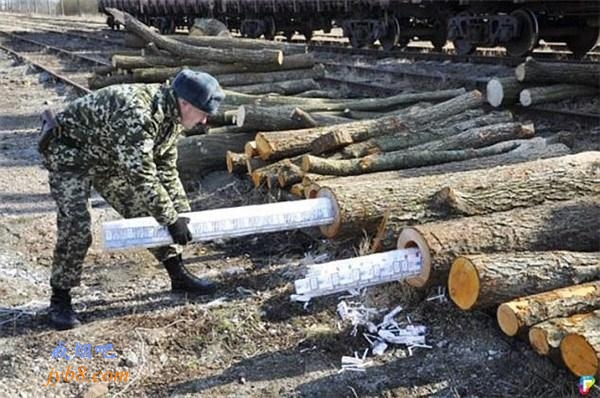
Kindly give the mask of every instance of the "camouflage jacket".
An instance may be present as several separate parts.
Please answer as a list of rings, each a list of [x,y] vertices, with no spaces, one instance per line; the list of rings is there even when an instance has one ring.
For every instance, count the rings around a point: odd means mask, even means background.
[[[182,128],[178,120],[179,112],[175,95],[169,86],[132,84],[106,87],[76,100],[69,104],[56,118],[61,128],[60,136],[71,142],[75,142],[83,166],[92,173],[115,174],[125,179],[136,192],[142,193],[148,213],[154,217],[161,225],[169,225],[177,219],[178,212],[190,211],[189,205],[176,168],[177,154],[177,141]]]

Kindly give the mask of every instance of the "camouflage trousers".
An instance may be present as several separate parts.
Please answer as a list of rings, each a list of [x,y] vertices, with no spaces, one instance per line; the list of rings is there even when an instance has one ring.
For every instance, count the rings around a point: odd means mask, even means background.
[[[89,200],[92,187],[119,213],[125,218],[142,217],[149,215],[142,205],[143,202],[124,178],[117,175],[105,174],[99,174],[74,163],[82,161],[81,155],[77,155],[72,148],[59,145],[50,145],[49,149],[44,155],[44,163],[49,172],[49,183],[51,194],[57,204],[57,238],[53,260],[50,283],[52,287],[62,289],[69,289],[80,284],[84,259],[92,241],[90,207]],[[161,247],[149,249],[159,262],[180,254],[183,249],[178,245],[170,245]]]

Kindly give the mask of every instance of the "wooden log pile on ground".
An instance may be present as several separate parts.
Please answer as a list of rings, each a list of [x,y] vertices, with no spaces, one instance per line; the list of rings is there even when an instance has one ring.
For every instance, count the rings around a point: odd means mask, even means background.
[[[525,62],[516,67],[514,76],[492,79],[487,83],[486,95],[488,103],[494,107],[507,106],[518,104],[526,107],[542,103],[553,102],[568,99],[596,96],[600,93],[600,70],[596,64],[580,63],[551,63],[538,61],[529,56]]]

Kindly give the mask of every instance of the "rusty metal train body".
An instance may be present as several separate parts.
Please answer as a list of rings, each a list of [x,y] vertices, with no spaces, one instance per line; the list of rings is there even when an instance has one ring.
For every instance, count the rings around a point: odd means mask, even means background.
[[[451,40],[459,54],[469,54],[479,46],[505,46],[509,55],[522,56],[533,50],[540,40],[566,42],[570,50],[578,57],[585,55],[597,42],[600,23],[600,0],[550,1],[530,0],[170,0],[99,0],[99,9],[102,13],[108,6],[126,11],[146,23],[155,25],[164,33],[173,32],[176,26],[190,25],[196,17],[211,17],[221,20],[231,29],[238,30],[244,37],[273,39],[276,34],[284,34],[289,40],[296,31],[310,40],[315,30],[329,31],[333,26],[341,27],[344,34],[355,48],[368,47],[378,41],[385,50],[406,46],[411,39],[430,40],[435,49],[441,49],[447,40]]]

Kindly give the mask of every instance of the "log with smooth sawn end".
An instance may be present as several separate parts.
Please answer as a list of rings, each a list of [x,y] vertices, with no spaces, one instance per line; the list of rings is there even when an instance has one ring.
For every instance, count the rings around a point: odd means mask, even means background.
[[[506,301],[520,297],[560,288],[579,283],[600,279],[600,253],[573,252],[563,251],[545,251],[543,252],[511,252],[471,255],[463,255],[454,260],[450,269],[448,280],[448,290],[451,300],[460,308],[464,310],[470,310],[494,306]]]
[[[590,324],[584,324],[579,328],[566,335],[561,342],[560,349],[562,360],[570,371],[577,376],[600,376],[600,335],[597,323]]]
[[[424,263],[432,272],[431,280],[445,283],[450,265],[458,255],[514,251],[534,251],[557,250],[584,251],[600,251],[600,242],[598,238],[598,225],[597,221],[600,217],[600,196],[592,196],[578,199],[495,213],[426,224],[404,228],[398,236],[398,248],[418,247],[424,258]],[[424,285],[428,280],[422,280]]]
[[[497,321],[502,331],[509,336],[514,336],[525,331],[530,327],[545,320],[558,317],[565,317],[594,310],[600,307],[600,281],[593,281],[587,283],[570,286],[520,298],[501,304],[497,310]]]
[[[518,65],[515,71],[515,76],[520,82],[535,83],[563,83],[600,86],[600,72],[597,63],[547,63],[535,60],[533,57],[527,57],[524,63]]]
[[[556,84],[558,85],[536,87],[532,87],[522,90],[520,94],[520,104],[526,107],[537,104],[550,102],[554,102],[566,99],[573,99],[581,97],[598,95],[599,91],[599,88],[594,86],[572,85],[566,84]]]

